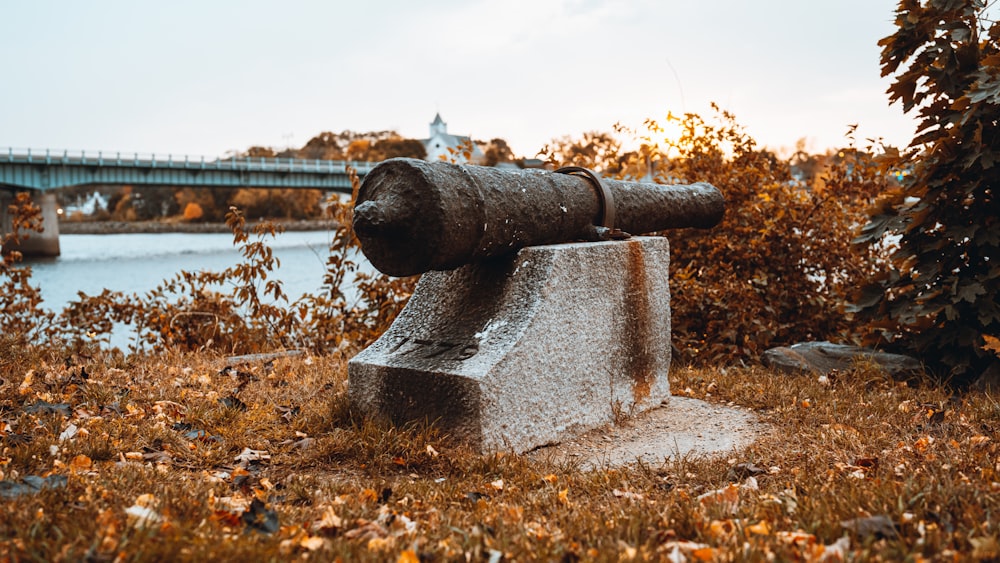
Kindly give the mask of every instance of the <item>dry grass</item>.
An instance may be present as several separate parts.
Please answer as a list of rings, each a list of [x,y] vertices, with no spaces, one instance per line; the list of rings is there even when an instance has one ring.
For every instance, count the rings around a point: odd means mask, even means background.
[[[942,388],[896,383],[863,366],[825,382],[806,376],[788,377],[757,369],[676,370],[671,384],[676,393],[752,408],[776,430],[746,450],[715,459],[685,459],[590,472],[512,454],[476,455],[442,437],[431,427],[395,428],[353,416],[346,403],[346,363],[338,357],[288,358],[220,374],[225,359],[216,355],[169,353],[131,360],[108,353],[62,359],[0,337],[0,471],[5,485],[0,500],[0,560],[357,560],[657,560],[854,559],[997,558],[998,475],[996,426],[1000,407],[990,395],[952,397]],[[24,483],[31,476],[46,478],[55,486],[34,493]]]

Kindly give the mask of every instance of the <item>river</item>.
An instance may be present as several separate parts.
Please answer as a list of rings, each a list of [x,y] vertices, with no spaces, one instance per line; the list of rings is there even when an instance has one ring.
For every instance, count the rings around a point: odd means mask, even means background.
[[[141,294],[154,288],[180,271],[222,270],[239,262],[241,258],[230,234],[159,233],[155,234],[60,235],[61,257],[48,259],[38,258],[26,260],[25,264],[32,267],[32,283],[40,288],[46,308],[58,312],[81,291],[93,296],[105,289]],[[291,301],[306,293],[314,293],[321,288],[329,244],[333,234],[329,231],[295,231],[281,233],[275,238],[266,240],[281,263],[280,268],[267,279],[279,279]],[[112,346],[127,347],[130,335],[117,332],[112,336]]]

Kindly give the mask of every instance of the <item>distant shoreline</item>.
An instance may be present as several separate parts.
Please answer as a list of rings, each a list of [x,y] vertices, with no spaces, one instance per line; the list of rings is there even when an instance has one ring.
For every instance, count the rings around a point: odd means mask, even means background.
[[[228,226],[224,223],[180,223],[153,221],[64,221],[59,224],[60,235],[89,234],[145,234],[168,233],[227,233],[231,232]],[[331,230],[337,228],[337,222],[328,220],[301,220],[275,221],[276,224],[283,226],[286,231],[308,231]],[[248,221],[248,227],[257,223]]]

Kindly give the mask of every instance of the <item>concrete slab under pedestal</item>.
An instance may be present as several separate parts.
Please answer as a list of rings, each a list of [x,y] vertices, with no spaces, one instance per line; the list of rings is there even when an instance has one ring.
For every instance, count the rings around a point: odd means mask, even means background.
[[[446,432],[482,451],[507,450],[521,452],[562,440],[607,423],[626,413],[634,414],[659,405],[670,396],[667,374],[670,366],[669,247],[666,238],[638,237],[629,240],[528,247],[511,257],[464,266],[454,271],[425,273],[409,303],[392,326],[381,338],[349,362],[349,396],[354,407],[372,416],[385,416],[397,423],[418,420],[434,421]]]

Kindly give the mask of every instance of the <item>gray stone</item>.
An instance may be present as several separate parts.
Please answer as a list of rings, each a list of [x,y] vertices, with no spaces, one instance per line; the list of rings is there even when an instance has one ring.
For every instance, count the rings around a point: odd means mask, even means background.
[[[789,347],[779,347],[766,350],[762,356],[763,363],[770,368],[786,373],[804,373],[829,374],[835,370],[844,371],[856,367],[859,362],[868,362],[876,364],[890,376],[904,378],[922,373],[922,365],[918,360],[904,355],[881,352],[868,348],[851,345],[834,344],[829,342],[806,342],[795,344]]]
[[[637,413],[660,404],[669,397],[670,331],[668,271],[669,247],[666,238],[638,237],[623,241],[535,246],[522,249],[515,256],[467,265],[453,271],[425,273],[405,309],[381,338],[349,362],[349,395],[352,406],[369,415],[384,416],[396,423],[418,420],[435,421],[444,431],[482,451],[509,450],[521,452],[582,433],[628,413]]]

